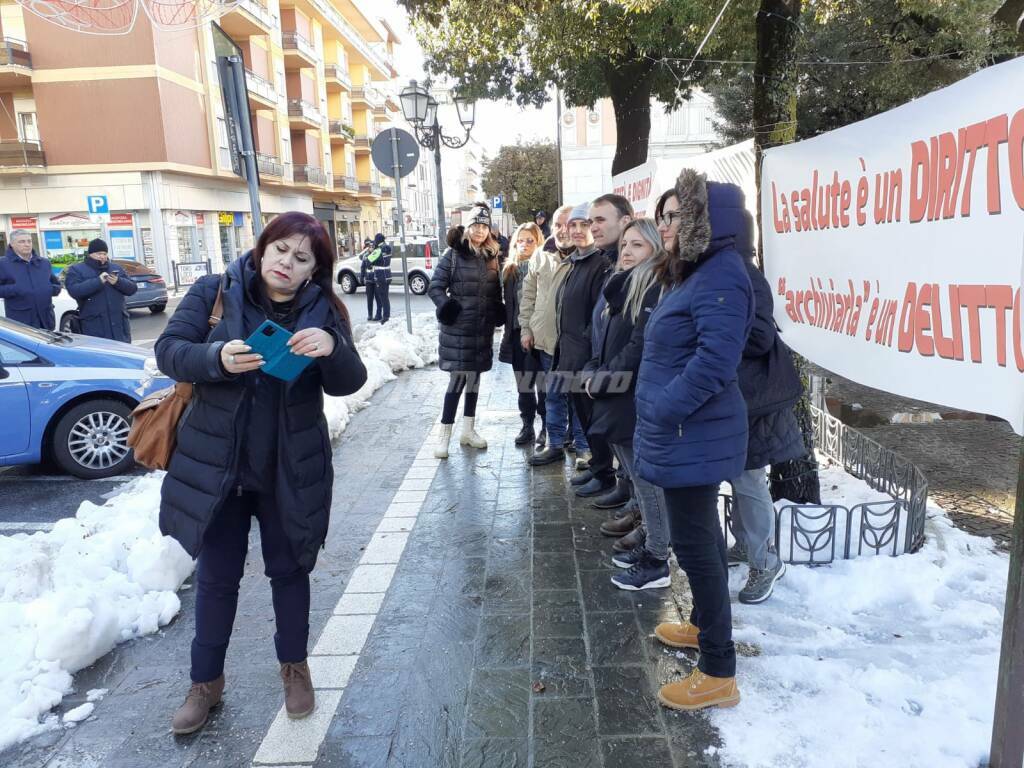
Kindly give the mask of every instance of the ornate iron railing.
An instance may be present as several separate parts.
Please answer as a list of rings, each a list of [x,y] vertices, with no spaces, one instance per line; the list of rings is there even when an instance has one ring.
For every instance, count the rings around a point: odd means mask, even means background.
[[[912,463],[821,409],[811,406],[816,450],[842,466],[846,472],[862,480],[871,488],[891,498],[855,504],[849,507],[839,504],[786,504],[776,510],[775,547],[782,558],[792,564],[825,565],[837,559],[849,559],[868,554],[887,554],[894,556],[917,551],[924,543],[929,483],[922,471]],[[723,496],[726,523],[732,531],[732,497]]]

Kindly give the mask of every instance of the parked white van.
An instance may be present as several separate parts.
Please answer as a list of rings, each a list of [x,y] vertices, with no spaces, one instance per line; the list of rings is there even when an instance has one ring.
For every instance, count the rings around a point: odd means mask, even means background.
[[[416,295],[425,295],[437,260],[441,254],[438,250],[436,238],[418,237],[406,237],[407,257],[407,273],[410,291]],[[364,286],[360,279],[360,259],[355,255],[339,261],[336,279],[343,292],[349,294],[356,293],[360,287]],[[393,285],[401,285],[403,280],[402,259],[402,247],[398,236],[386,238],[393,250],[391,262],[391,269],[393,276]]]

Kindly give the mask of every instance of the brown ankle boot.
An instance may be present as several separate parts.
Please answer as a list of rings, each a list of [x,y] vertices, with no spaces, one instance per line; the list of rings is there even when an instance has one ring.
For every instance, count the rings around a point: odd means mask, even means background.
[[[172,731],[176,734],[190,734],[202,728],[207,721],[209,712],[221,703],[225,680],[223,674],[214,680],[202,683],[193,682],[184,703],[173,716],[172,723]]]
[[[296,663],[281,663],[281,675],[284,686],[285,698],[285,705],[288,717],[292,719],[300,719],[309,715],[315,708],[314,690],[308,665],[306,661]]]
[[[600,527],[600,532],[606,536],[618,538],[622,537],[630,533],[635,528],[641,524],[641,516],[638,509],[629,509],[620,516],[604,522]]]

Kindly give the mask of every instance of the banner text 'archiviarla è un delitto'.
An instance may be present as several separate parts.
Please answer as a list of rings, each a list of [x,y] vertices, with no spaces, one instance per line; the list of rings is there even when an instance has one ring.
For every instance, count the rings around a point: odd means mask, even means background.
[[[1024,57],[987,69],[942,90],[872,118],[808,140],[766,151],[763,163],[761,206],[766,275],[775,293],[775,317],[788,344],[806,358],[842,376],[882,390],[952,407],[1003,417],[1024,434],[1024,310],[1021,293],[1024,282]]]

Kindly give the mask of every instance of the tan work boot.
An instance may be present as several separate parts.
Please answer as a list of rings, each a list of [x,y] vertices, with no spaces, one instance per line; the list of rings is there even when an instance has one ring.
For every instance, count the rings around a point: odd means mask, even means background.
[[[288,717],[292,719],[300,719],[309,715],[315,709],[315,701],[314,690],[308,665],[306,661],[296,663],[281,663],[281,676],[284,684],[285,700],[285,705]]]
[[[668,646],[676,648],[689,648],[699,650],[698,638],[699,630],[696,626],[689,622],[679,623],[671,622],[658,624],[655,629],[655,635],[660,642]]]
[[[193,682],[183,705],[177,710],[172,719],[172,732],[181,735],[194,733],[205,725],[210,711],[221,703],[225,680],[223,674],[210,682],[197,683]]]
[[[739,703],[740,696],[735,677],[712,677],[695,668],[690,676],[680,681],[663,685],[658,694],[659,701],[665,706],[674,709],[690,711],[713,707],[732,707]]]

